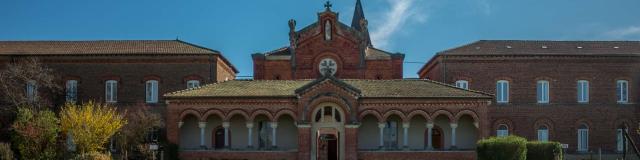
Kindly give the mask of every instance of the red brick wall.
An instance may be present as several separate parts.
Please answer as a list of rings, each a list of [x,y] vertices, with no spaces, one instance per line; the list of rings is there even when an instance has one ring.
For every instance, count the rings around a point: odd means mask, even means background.
[[[637,129],[638,114],[637,103],[640,90],[637,85],[640,78],[639,66],[636,58],[589,57],[475,57],[448,56],[444,63],[440,57],[426,66],[435,65],[420,72],[420,78],[430,77],[428,78],[451,84],[460,79],[468,80],[470,89],[494,93],[497,80],[505,79],[510,81],[510,91],[509,104],[494,104],[489,107],[490,127],[491,135],[495,135],[498,124],[503,123],[514,124],[509,126],[510,132],[533,140],[537,139],[536,128],[542,124],[549,125],[550,129],[549,139],[554,141],[569,144],[569,151],[575,151],[577,143],[577,128],[580,123],[587,123],[589,127],[589,150],[596,150],[601,147],[605,152],[611,152],[615,150],[616,140],[616,127],[623,122],[629,123],[631,131]],[[550,104],[537,104],[536,95],[536,80],[548,80],[550,84]],[[629,104],[616,104],[616,82],[619,78],[629,80]],[[589,80],[589,104],[577,104],[577,81],[582,79]]]
[[[220,160],[226,159],[261,160],[296,160],[297,153],[295,152],[260,151],[250,152],[225,151],[216,151],[218,152],[210,151],[183,151],[179,154],[181,159],[190,160],[211,159]]]
[[[402,64],[403,66],[404,57],[395,57],[390,60],[363,60],[364,57],[362,51],[364,50],[361,39],[351,30],[345,30],[337,24],[338,18],[336,14],[325,12],[319,15],[317,23],[323,25],[317,25],[312,28],[307,28],[305,32],[301,32],[295,42],[295,56],[291,56],[295,63],[295,67],[292,66],[291,60],[265,60],[264,56],[258,55],[253,57],[254,65],[254,79],[276,79],[273,77],[280,77],[280,79],[314,79],[321,76],[318,69],[318,62],[324,58],[331,58],[338,62],[338,70],[335,76],[342,79],[401,79],[403,72]],[[326,19],[332,21],[332,40],[325,40],[324,35],[324,23]]]
[[[473,151],[446,151],[424,152],[411,152],[401,151],[393,152],[389,151],[385,152],[376,152],[362,151],[358,153],[358,160],[387,160],[391,159],[414,160],[476,160],[476,153]]]
[[[236,75],[235,71],[231,68],[230,64],[225,63],[219,56],[216,56],[217,60],[216,59],[217,64],[216,71],[217,82],[219,82],[227,80],[231,80],[235,79]]]
[[[111,79],[118,80],[118,90],[117,98],[118,104],[126,104],[145,103],[145,80],[151,79],[155,79],[159,81],[158,105],[164,105],[163,93],[171,92],[186,89],[186,81],[193,79],[201,80],[201,85],[214,82],[225,77],[235,78],[235,72],[216,55],[164,55],[160,56],[150,55],[132,55],[130,56],[38,56],[36,57],[46,66],[51,68],[60,79],[60,85],[64,87],[67,80],[73,79],[78,80],[78,100],[82,102],[92,100],[100,102],[104,102],[105,90],[104,81]],[[23,57],[14,57],[18,60]]]

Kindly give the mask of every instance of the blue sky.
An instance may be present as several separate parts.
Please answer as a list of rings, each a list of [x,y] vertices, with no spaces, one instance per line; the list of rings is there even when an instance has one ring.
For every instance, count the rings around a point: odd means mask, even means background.
[[[268,51],[288,45],[288,31],[287,20],[297,19],[298,29],[316,21],[317,13],[323,10],[323,0],[231,0],[227,1],[215,0],[75,0],[44,1],[40,0],[0,0],[0,40],[102,40],[123,39],[144,40],[155,39],[168,40],[176,38],[220,51],[241,71],[240,76],[252,76],[252,62],[249,54]],[[374,46],[393,52],[406,53],[404,77],[417,77],[416,71],[437,52],[482,39],[599,40],[640,40],[640,1],[636,0],[362,0],[372,36]],[[342,23],[350,24],[355,0],[333,0],[333,10],[339,12]]]

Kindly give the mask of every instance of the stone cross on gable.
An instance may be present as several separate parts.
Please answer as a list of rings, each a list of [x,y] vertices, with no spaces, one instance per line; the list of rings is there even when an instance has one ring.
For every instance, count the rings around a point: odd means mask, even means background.
[[[328,10],[330,10],[331,6],[332,8],[332,3],[331,5],[330,1],[326,1],[326,4],[325,2],[324,7]]]
[[[321,73],[324,75],[328,74],[331,75],[334,73],[335,73],[336,67],[336,63],[330,60],[324,60],[326,61],[322,61],[320,65],[321,69]]]

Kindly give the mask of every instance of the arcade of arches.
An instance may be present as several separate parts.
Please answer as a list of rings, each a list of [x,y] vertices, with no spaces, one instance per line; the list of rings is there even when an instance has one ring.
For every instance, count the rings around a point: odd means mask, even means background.
[[[179,92],[168,96],[167,136],[170,142],[178,144],[181,151],[180,156],[187,159],[193,158],[214,157],[257,159],[265,155],[290,159],[360,159],[379,154],[390,154],[387,157],[400,153],[426,155],[444,150],[449,154],[469,154],[473,155],[476,141],[489,135],[487,119],[486,107],[490,102],[490,97],[422,80],[387,81],[383,80],[339,80],[328,76],[317,80],[275,81],[230,81],[216,84],[200,90]],[[423,89],[428,88],[453,92],[457,98],[435,98],[431,95],[411,93],[422,97],[401,98],[373,97],[365,96],[383,90],[390,90],[393,88],[368,88],[360,83],[373,83],[377,81],[388,83],[387,87],[402,86],[395,83],[416,83],[425,85],[413,85]],[[292,96],[276,97],[266,97],[251,95],[236,97],[224,97],[228,94],[235,94],[227,88],[241,86],[250,87],[265,85],[261,83],[269,83],[274,86],[281,87],[280,83],[289,83]],[[198,93],[209,92],[210,96],[199,97],[189,96],[193,91]],[[236,92],[245,94],[246,90],[241,90]],[[258,89],[253,92],[263,92]]]

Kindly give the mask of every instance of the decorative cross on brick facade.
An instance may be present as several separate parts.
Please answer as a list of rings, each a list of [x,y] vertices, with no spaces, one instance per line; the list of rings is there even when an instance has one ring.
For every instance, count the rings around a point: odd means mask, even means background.
[[[324,5],[324,6],[327,10],[331,10],[330,9],[332,6],[331,2],[329,1],[327,1]]]
[[[333,75],[335,73],[337,66],[336,68],[336,64],[333,60],[329,59],[326,59],[322,61],[320,65],[321,69],[320,69],[322,74],[325,75],[328,73],[329,75]]]

